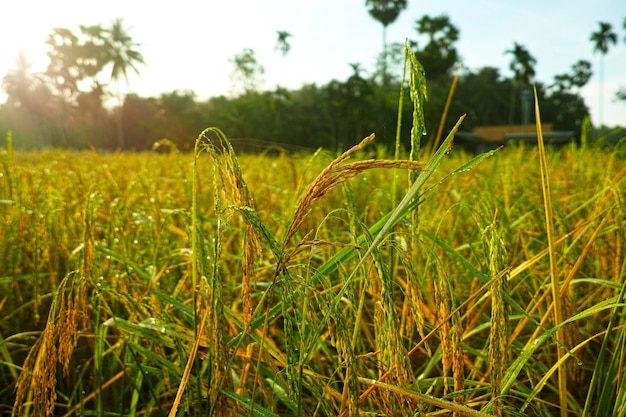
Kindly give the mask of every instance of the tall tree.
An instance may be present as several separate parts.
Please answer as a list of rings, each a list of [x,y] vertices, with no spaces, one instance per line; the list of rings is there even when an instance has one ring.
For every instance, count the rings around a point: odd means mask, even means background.
[[[121,109],[123,100],[120,92],[119,83],[121,79],[125,80],[128,87],[128,74],[129,68],[138,73],[138,64],[145,64],[141,53],[136,49],[138,45],[134,42],[123,26],[122,19],[115,19],[109,28],[101,25],[80,26],[80,33],[76,34],[66,28],[56,28],[48,37],[46,43],[49,47],[48,56],[50,61],[45,74],[52,82],[58,96],[62,97],[61,104],[61,128],[65,141],[65,131],[64,120],[76,105],[78,97],[82,97],[83,103],[89,91],[96,93],[91,98],[104,94],[103,86],[97,76],[104,70],[110,67],[109,81],[114,84],[119,103],[117,111],[118,135],[119,146],[124,148],[124,140],[121,122]],[[91,80],[91,87],[87,86]]]
[[[284,31],[277,31],[277,42],[275,48],[275,50],[279,51],[284,57],[290,52],[291,46],[288,39],[292,36],[290,32]]]
[[[514,48],[504,52],[513,56],[509,68],[513,71],[514,75],[515,86],[519,89],[521,95],[522,107],[522,116],[521,121],[523,125],[529,123],[530,113],[530,103],[531,97],[530,88],[530,84],[535,74],[534,65],[536,64],[536,60],[523,45],[514,42]],[[509,123],[513,123],[514,105],[514,94],[512,89],[510,117]]]
[[[123,149],[125,144],[121,113],[123,105],[123,96],[120,89],[120,82],[122,78],[125,82],[127,90],[129,86],[128,72],[131,70],[139,75],[138,65],[146,65],[142,54],[136,49],[141,45],[133,41],[123,23],[121,17],[113,20],[111,26],[100,31],[99,38],[103,43],[103,45],[100,64],[102,68],[110,67],[110,81],[115,84],[118,101],[117,118],[119,146]]]
[[[407,0],[366,0],[365,4],[368,9],[368,11],[373,18],[382,24],[383,28],[382,36],[383,48],[383,64],[382,72],[383,84],[387,83],[387,32],[386,34],[387,27],[397,19],[401,11],[407,7]]]
[[[617,41],[617,36],[615,32],[613,32],[611,24],[606,22],[599,22],[599,27],[598,31],[591,34],[590,39],[594,44],[593,48],[594,52],[600,52],[599,69],[599,121],[600,127],[603,123],[603,87],[604,57],[608,52],[611,44],[615,45]]]

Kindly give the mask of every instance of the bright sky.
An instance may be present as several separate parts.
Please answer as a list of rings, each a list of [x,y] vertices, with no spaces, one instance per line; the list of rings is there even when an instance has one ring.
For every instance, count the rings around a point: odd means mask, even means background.
[[[114,18],[121,17],[132,38],[140,44],[147,66],[141,69],[141,75],[130,77],[130,90],[146,97],[176,90],[194,90],[200,99],[231,92],[232,57],[246,48],[253,48],[259,61],[265,68],[263,88],[273,89],[277,84],[289,88],[298,88],[304,83],[324,84],[332,79],[345,80],[351,73],[350,63],[360,62],[364,69],[372,71],[376,57],[382,48],[382,26],[370,17],[364,5],[366,0],[262,0],[195,1],[187,0],[142,2],[125,0],[90,1],[78,0],[22,0],[3,7],[0,29],[0,77],[13,67],[19,49],[23,49],[36,70],[44,70],[47,63],[44,41],[54,27],[63,27],[78,31],[78,25],[109,24]],[[387,42],[403,42],[407,37],[420,41],[415,30],[415,21],[425,14],[432,16],[446,13],[461,32],[457,48],[466,66],[472,69],[488,66],[499,67],[503,75],[511,75],[508,67],[511,57],[505,51],[512,48],[514,41],[524,45],[537,60],[536,79],[551,84],[554,74],[570,72],[571,65],[582,58],[593,63],[594,77],[581,92],[592,112],[593,124],[599,123],[599,89],[598,69],[600,54],[594,54],[590,34],[597,30],[599,20],[611,23],[619,38],[604,59],[604,89],[603,122],[608,125],[626,125],[626,103],[613,99],[620,85],[626,87],[626,30],[622,27],[626,14],[626,3],[622,0],[472,0],[408,0],[409,6],[388,29]],[[278,29],[290,32],[292,49],[284,59],[275,49]]]

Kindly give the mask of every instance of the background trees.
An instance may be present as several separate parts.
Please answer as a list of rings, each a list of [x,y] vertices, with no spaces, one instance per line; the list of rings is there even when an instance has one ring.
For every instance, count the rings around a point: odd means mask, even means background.
[[[118,109],[122,105],[123,100],[120,88],[120,82],[122,78],[125,82],[127,87],[129,86],[128,71],[132,70],[139,75],[138,65],[145,65],[143,56],[137,49],[140,45],[134,42],[123,25],[123,20],[118,18],[113,21],[110,27],[104,28],[97,26],[92,28],[94,31],[93,39],[101,43],[94,46],[97,51],[99,59],[98,64],[98,69],[102,71],[110,66],[110,80],[115,87],[115,95],[118,100]],[[116,116],[119,148],[124,148],[124,131],[122,125],[122,118],[120,112],[116,111]]]
[[[267,91],[261,89],[264,68],[252,49],[244,49],[229,60],[233,66],[233,93],[200,101],[193,91],[173,91],[156,97],[124,96],[120,94],[120,82],[127,82],[130,71],[138,72],[144,63],[139,44],[134,41],[118,18],[109,25],[81,26],[77,32],[62,28],[55,29],[47,39],[49,64],[44,74],[33,74],[25,57],[18,57],[14,68],[3,78],[2,87],[7,93],[8,101],[0,106],[0,131],[14,129],[15,145],[27,148],[50,146],[84,147],[90,145],[105,149],[149,150],[156,141],[166,138],[180,149],[189,149],[198,133],[208,126],[218,126],[243,150],[255,150],[268,145],[315,148],[322,146],[335,150],[348,147],[371,132],[376,132],[379,144],[394,143],[404,45],[384,45],[384,76],[364,71],[361,62],[350,63],[353,72],[345,79],[334,79],[322,85],[308,84],[290,91],[279,86]],[[580,96],[580,89],[591,79],[592,67],[588,61],[579,60],[548,84],[534,81],[535,57],[522,45],[515,42],[510,50],[512,75],[501,74],[498,69],[489,67],[462,70],[450,110],[448,128],[461,114],[468,113],[462,129],[469,130],[481,125],[518,124],[529,121],[529,100],[525,115],[517,104],[532,83],[536,84],[542,107],[542,119],[559,129],[577,131],[589,110]],[[460,60],[455,46],[461,34],[447,15],[421,17],[416,20],[414,39],[409,40],[412,51],[425,67],[429,93],[426,111],[427,141],[437,129],[455,68]],[[406,6],[406,2],[367,2],[371,14],[386,28]],[[275,49],[283,56],[289,53],[291,33],[277,30]],[[402,137],[409,137],[410,123],[404,122]],[[403,120],[410,121],[412,109],[406,105]]]
[[[425,15],[416,22],[416,30],[418,34],[427,36],[428,41],[424,47],[415,49],[415,54],[424,67],[427,80],[434,81],[445,81],[449,79],[452,70],[459,59],[455,44],[458,40],[459,36],[459,30],[451,23],[450,18],[446,15],[441,15],[436,17],[432,17]]]
[[[144,63],[142,55],[137,49],[137,45],[124,28],[121,19],[116,19],[109,28],[101,25],[81,26],[77,32],[64,28],[55,28],[46,40],[49,64],[42,74],[31,74],[27,65],[18,62],[15,70],[6,75],[2,84],[9,97],[0,114],[12,122],[8,127],[13,128],[20,137],[29,138],[30,145],[43,144],[50,146],[64,146],[83,147],[89,144],[96,144],[100,146],[115,146],[110,134],[118,135],[117,145],[124,149],[123,132],[120,114],[114,119],[112,112],[104,107],[105,102],[112,96],[118,97],[117,110],[122,106],[122,99],[118,83],[122,77],[128,84],[127,73],[129,68],[138,73],[138,65]],[[20,112],[8,119],[6,112],[16,112],[15,103],[19,103]],[[118,120],[117,128],[111,125],[112,120]],[[102,76],[109,70],[109,77]]]

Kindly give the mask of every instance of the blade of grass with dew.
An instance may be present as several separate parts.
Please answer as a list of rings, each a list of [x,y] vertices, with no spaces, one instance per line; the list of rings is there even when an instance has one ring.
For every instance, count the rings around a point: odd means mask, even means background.
[[[557,266],[554,223],[554,215],[552,207],[552,201],[550,189],[550,182],[542,131],[538,98],[536,87],[534,88],[536,126],[538,142],[543,195],[549,251],[550,269],[550,273],[552,285],[552,294],[554,306],[554,320],[556,327],[563,321],[563,317],[560,288]],[[559,369],[558,376],[559,394],[560,412],[562,417],[567,417],[568,413],[567,394],[567,369],[563,364]],[[561,358],[565,355],[565,351],[561,345],[557,345],[557,360],[561,362]],[[558,331],[556,335],[558,341],[564,341],[564,335],[562,331]]]

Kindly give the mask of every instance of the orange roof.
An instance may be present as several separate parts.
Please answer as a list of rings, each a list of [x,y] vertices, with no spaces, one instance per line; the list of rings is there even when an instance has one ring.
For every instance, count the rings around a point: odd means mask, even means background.
[[[473,130],[473,134],[490,141],[497,141],[503,139],[505,135],[517,133],[536,133],[536,126],[532,123],[527,125],[507,125],[485,126],[477,127]],[[549,123],[542,124],[542,132],[551,132],[553,129],[553,124]]]

